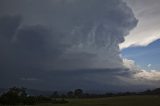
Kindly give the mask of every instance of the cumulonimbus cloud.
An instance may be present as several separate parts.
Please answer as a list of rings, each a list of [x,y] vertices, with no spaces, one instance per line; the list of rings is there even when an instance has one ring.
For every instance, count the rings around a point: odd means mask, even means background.
[[[20,0],[15,0],[9,8],[6,0],[2,0],[4,11],[0,15],[9,14],[9,16],[3,16],[0,22],[0,48],[3,52],[0,53],[1,58],[1,79],[6,80],[4,76],[8,76],[16,81],[14,83],[22,84],[17,77],[22,78],[28,78],[41,79],[42,82],[46,87],[53,86],[64,88],[68,85],[78,87],[77,83],[85,87],[89,87],[89,84],[94,85],[95,83],[104,86],[109,86],[114,85],[114,87],[123,85],[124,83],[119,80],[119,76],[124,78],[128,78],[138,72],[130,63],[128,66],[124,66],[124,62],[120,55],[119,44],[123,42],[126,35],[137,25],[137,21],[131,9],[127,5],[126,3],[119,0],[56,0],[28,0],[24,1]],[[9,72],[12,70],[15,74],[11,75]],[[53,80],[53,85],[49,84],[50,80]],[[7,81],[8,84],[13,82]],[[14,14],[21,14],[17,16]],[[113,82],[109,83],[111,79]]]
[[[119,56],[119,49],[118,44],[124,41],[124,37],[128,34],[130,30],[136,26],[137,22],[133,14],[131,9],[125,3],[118,0],[107,1],[105,0],[97,1],[99,0],[89,0],[85,1],[77,0],[66,0],[52,1],[48,0],[49,1],[32,1],[28,0],[25,5],[29,5],[31,3],[35,6],[32,11],[26,11],[26,9],[22,7],[18,8],[19,7],[14,7],[16,4],[13,5],[12,11],[19,12],[22,14],[23,19],[22,23],[22,28],[14,30],[18,30],[16,38],[16,43],[23,47],[18,49],[25,48],[29,50],[24,53],[32,53],[28,55],[30,55],[31,59],[37,55],[32,56],[33,51],[34,49],[34,53],[39,51],[39,56],[44,51],[48,53],[51,52],[50,57],[54,57],[51,60],[46,57],[46,64],[54,69],[63,69],[96,68],[122,68],[122,62]],[[39,7],[40,3],[47,3],[49,7],[45,7],[43,8]],[[37,25],[30,25],[39,23],[35,20],[41,20],[41,27]],[[23,7],[24,2],[17,0],[17,4],[19,2]],[[43,15],[47,15],[44,17],[48,18],[52,17],[51,19],[47,20],[43,18]],[[47,29],[42,26],[45,25],[51,30],[44,30]],[[7,12],[12,10],[8,7]],[[49,3],[54,4],[50,7]],[[38,2],[38,6],[36,6],[36,2]],[[49,41],[49,45],[45,46]],[[40,47],[44,47],[40,51]],[[51,10],[49,12],[48,8]],[[28,26],[24,28],[23,26]],[[27,57],[27,54],[24,56]],[[48,51],[46,50],[51,49]],[[24,24],[27,23],[27,25]]]
[[[121,78],[123,79],[124,78],[127,83],[128,80],[128,83],[138,84],[139,85],[151,85],[157,87],[158,87],[157,84],[160,80],[160,72],[157,70],[148,69],[147,71],[147,69],[143,69],[137,65],[135,61],[127,59],[123,59],[124,66],[128,68],[129,69],[128,71],[129,73],[127,74],[130,74],[130,77],[126,76],[129,77],[125,79],[125,77],[122,78],[122,77],[120,77],[121,80]],[[150,63],[149,66],[151,66]]]
[[[148,1],[150,0],[123,0],[126,1],[128,5],[132,8],[134,13],[136,17],[137,19],[138,17],[139,22],[136,28],[125,38],[125,43],[124,41],[121,45],[120,43],[120,48],[123,49],[131,47],[135,47],[142,46],[143,47],[147,46],[157,40],[160,39],[159,28],[160,28],[159,21],[160,16],[159,14],[160,8],[158,4],[160,3],[160,1],[158,0]]]

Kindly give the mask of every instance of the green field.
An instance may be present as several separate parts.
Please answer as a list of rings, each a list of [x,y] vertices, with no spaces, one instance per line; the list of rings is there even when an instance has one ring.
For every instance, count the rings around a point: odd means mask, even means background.
[[[124,96],[122,97],[111,97],[105,98],[89,99],[68,99],[69,103],[63,104],[40,104],[35,106],[160,106],[160,96]]]

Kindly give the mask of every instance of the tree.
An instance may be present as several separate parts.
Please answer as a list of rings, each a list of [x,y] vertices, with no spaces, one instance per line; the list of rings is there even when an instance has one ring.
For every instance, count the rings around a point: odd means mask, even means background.
[[[54,91],[52,95],[51,96],[51,97],[56,98],[60,97],[59,96],[58,91]]]
[[[81,89],[77,89],[74,91],[74,95],[77,97],[82,97],[83,93],[83,90]]]
[[[25,91],[26,89],[25,88],[21,88],[13,87],[14,88],[10,88],[8,92],[2,94],[2,96],[0,98],[0,103],[2,104],[15,105],[19,104],[23,104],[23,102],[25,99],[27,95]]]
[[[67,94],[67,96],[71,98],[74,97],[74,92],[73,91],[69,91]]]

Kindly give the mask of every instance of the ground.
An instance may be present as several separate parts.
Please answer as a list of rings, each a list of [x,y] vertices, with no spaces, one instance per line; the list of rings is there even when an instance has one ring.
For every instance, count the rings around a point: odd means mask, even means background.
[[[63,104],[40,104],[35,106],[160,106],[160,96],[122,96],[120,97],[112,97],[104,98],[88,99],[68,99],[69,103]]]

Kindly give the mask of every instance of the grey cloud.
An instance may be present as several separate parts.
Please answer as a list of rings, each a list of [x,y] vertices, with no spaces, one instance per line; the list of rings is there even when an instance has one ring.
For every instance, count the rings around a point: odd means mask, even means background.
[[[5,17],[1,17],[0,20],[0,35],[1,39],[5,40],[7,42],[11,42],[17,30],[17,29],[21,23],[21,17],[19,16],[12,16],[14,17],[8,16],[3,16]]]
[[[3,5],[0,10],[2,12],[0,15],[8,14],[12,16],[2,17],[0,20],[0,30],[1,42],[0,49],[4,52],[0,53],[1,61],[1,75],[7,76],[11,76],[10,79],[13,79],[14,83],[22,84],[23,83],[16,80],[19,80],[14,77],[25,78],[31,78],[44,79],[43,85],[44,83],[48,88],[50,80],[56,83],[52,85],[61,87],[67,86],[68,83],[72,86],[77,85],[76,83],[80,83],[85,86],[91,82],[100,83],[101,86],[110,85],[108,80],[106,83],[102,83],[104,79],[109,80],[117,80],[115,76],[119,75],[120,70],[125,69],[122,61],[119,55],[119,43],[123,42],[125,37],[129,32],[132,29],[137,25],[137,21],[133,14],[131,9],[125,3],[120,0],[114,0],[110,1],[106,0],[89,0],[85,1],[79,0],[31,0],[24,1],[20,0],[10,1],[9,5],[7,0],[1,0],[0,4]],[[100,76],[103,76],[102,80],[99,80]],[[19,14],[22,16],[15,16],[15,14]],[[8,81],[8,85],[13,82]],[[100,71],[104,69],[104,72]],[[3,77],[4,80],[7,79]],[[59,85],[58,83],[63,83]],[[7,42],[4,40],[8,40]],[[62,82],[66,80],[66,82]]]

